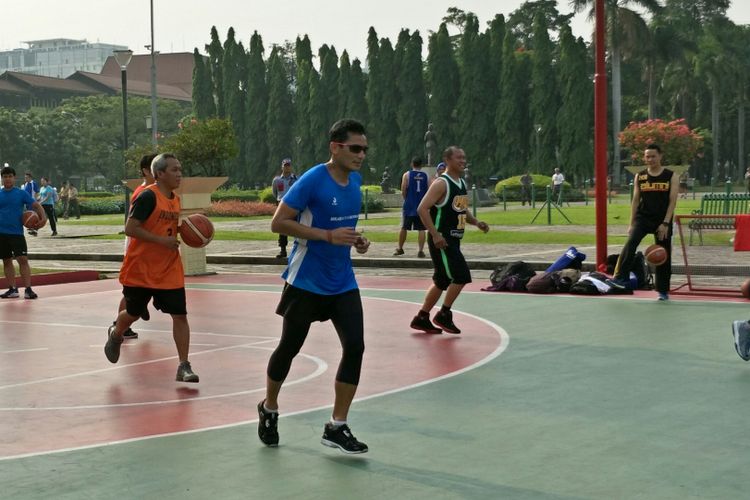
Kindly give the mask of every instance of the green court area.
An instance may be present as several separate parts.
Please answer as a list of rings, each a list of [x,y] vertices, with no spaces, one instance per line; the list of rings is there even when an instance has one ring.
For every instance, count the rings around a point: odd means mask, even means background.
[[[371,447],[366,455],[347,456],[319,445],[321,426],[331,412],[326,407],[281,417],[281,447],[265,448],[258,441],[254,422],[225,428],[0,462],[0,477],[4,498],[145,498],[456,499],[539,499],[638,498],[677,499],[698,498],[729,499],[746,498],[750,369],[733,351],[730,321],[748,317],[748,306],[741,303],[692,300],[655,301],[652,296],[637,298],[542,296],[465,292],[453,308],[505,329],[511,341],[501,354],[476,367],[439,380],[356,402],[349,419],[354,432]],[[367,288],[362,295],[412,303],[415,311],[424,294],[419,290]],[[472,344],[471,330],[456,337],[427,338],[426,342],[443,342],[446,358]],[[382,331],[377,324],[366,324],[366,336],[418,336],[407,328],[410,317],[404,317],[404,331]],[[424,352],[410,352],[413,364],[422,363]],[[257,402],[248,397],[248,408]]]

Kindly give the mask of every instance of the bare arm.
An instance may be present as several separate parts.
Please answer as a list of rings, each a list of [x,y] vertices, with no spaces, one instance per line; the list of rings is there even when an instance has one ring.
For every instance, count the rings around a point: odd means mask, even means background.
[[[175,250],[179,247],[179,242],[177,239],[176,235],[168,236],[159,236],[149,231],[142,227],[142,222],[134,217],[129,217],[125,226],[125,234],[130,237],[162,245],[170,249]]]
[[[35,229],[38,229],[42,227],[46,224],[47,220],[46,212],[44,210],[41,204],[36,200],[31,206],[34,211],[38,215],[39,219],[38,227]]]
[[[666,238],[669,233],[669,225],[671,223],[679,193],[679,186],[677,174],[673,174],[671,181],[670,190],[669,203],[667,211],[662,222],[667,222],[667,225],[661,224],[657,230],[657,237],[662,240]]]
[[[633,198],[631,204],[631,214],[629,223],[628,234],[630,234],[631,229],[635,222],[637,210],[640,200],[640,190],[639,185],[636,178],[636,182],[634,182],[634,187]]]
[[[402,177],[401,187],[401,191],[402,197],[405,200],[407,196],[408,184],[408,178],[409,180],[408,172],[406,172]]]
[[[299,223],[296,219],[298,211],[284,203],[283,198],[275,212],[271,222],[271,229],[274,233],[283,234],[306,240],[314,240],[327,241],[331,244],[352,246],[356,245],[360,234],[350,227],[342,227],[331,230],[307,226]]]

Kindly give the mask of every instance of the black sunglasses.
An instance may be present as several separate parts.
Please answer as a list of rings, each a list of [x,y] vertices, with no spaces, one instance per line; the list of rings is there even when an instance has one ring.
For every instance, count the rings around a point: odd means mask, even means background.
[[[356,154],[363,152],[366,154],[368,151],[369,147],[356,144],[348,144],[344,143],[334,142],[336,144],[347,147],[351,153]]]

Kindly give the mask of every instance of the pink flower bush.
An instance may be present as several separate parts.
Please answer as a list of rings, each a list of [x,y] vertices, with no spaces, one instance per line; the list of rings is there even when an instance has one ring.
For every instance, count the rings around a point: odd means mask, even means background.
[[[689,163],[703,146],[703,138],[696,132],[688,127],[684,119],[680,119],[667,122],[660,119],[654,119],[641,122],[632,122],[620,133],[619,138],[621,145],[629,150],[634,165],[643,165],[643,152],[648,144],[655,143],[661,147],[663,155],[662,164],[667,165],[677,165]]]
[[[244,217],[248,216],[271,215],[275,212],[276,206],[272,204],[268,203],[254,201],[250,202],[234,200],[214,201],[206,211],[206,216],[239,216]]]

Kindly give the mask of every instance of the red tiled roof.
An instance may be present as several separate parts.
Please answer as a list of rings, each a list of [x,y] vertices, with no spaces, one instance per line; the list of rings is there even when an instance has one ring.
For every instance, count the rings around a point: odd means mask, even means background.
[[[11,81],[0,78],[0,92],[22,95],[28,95],[29,91],[23,88],[16,84]]]
[[[192,87],[193,59],[193,54],[188,52],[178,53],[156,54],[157,80],[159,84],[173,85],[182,87],[187,86]],[[151,58],[150,54],[134,55],[127,67],[128,79],[150,82],[151,78]],[[119,78],[121,71],[113,56],[109,56],[100,72],[101,75]]]
[[[118,70],[118,75],[115,77],[94,73],[78,71],[67,78],[86,84],[93,85],[99,87],[104,87],[111,92],[121,92],[121,77]],[[191,94],[176,86],[161,84],[157,84],[156,89],[157,96],[161,98],[183,101],[191,101]],[[128,69],[127,76],[128,76],[127,87],[129,95],[151,96],[151,87],[149,81],[141,81],[130,78],[130,72]]]
[[[33,75],[25,73],[6,71],[1,77],[15,84],[19,87],[24,88],[44,89],[76,93],[86,95],[91,94],[92,88],[84,83],[77,81],[43,76]]]

